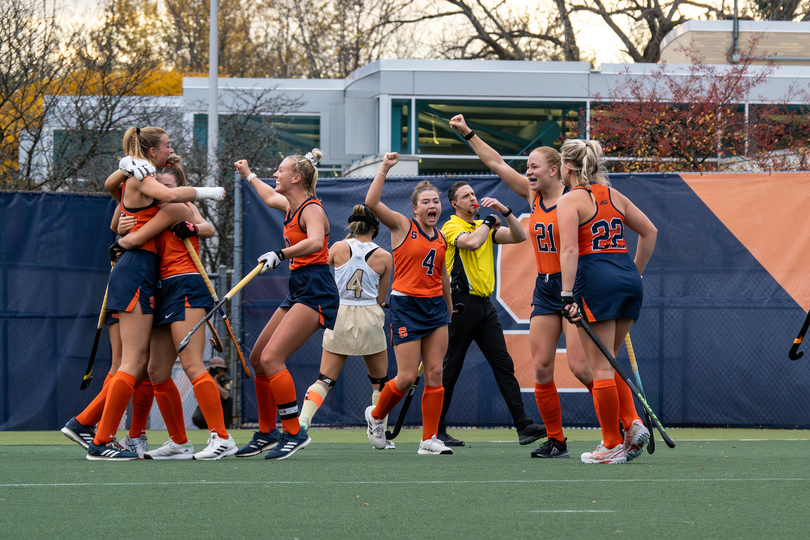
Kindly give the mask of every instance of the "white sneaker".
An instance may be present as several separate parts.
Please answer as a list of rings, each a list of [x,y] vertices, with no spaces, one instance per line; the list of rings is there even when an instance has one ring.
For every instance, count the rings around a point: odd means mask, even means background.
[[[138,455],[140,459],[144,459],[145,453],[149,451],[147,440],[147,436],[144,432],[139,438],[133,439],[128,435],[121,441],[120,445],[124,448]]]
[[[239,450],[231,435],[228,439],[221,439],[216,432],[211,432],[207,447],[193,456],[195,460],[217,460],[234,454]]]
[[[448,455],[453,454],[452,449],[444,445],[444,443],[437,438],[435,434],[434,434],[431,439],[421,441],[418,454],[423,455]]]
[[[144,459],[166,460],[170,459],[189,460],[194,457],[194,452],[193,445],[189,442],[181,445],[169,440],[159,448],[149,451],[144,454]]]
[[[386,444],[384,448],[381,449],[383,450],[392,450],[396,448],[394,441],[390,440],[386,440]]]
[[[624,441],[624,445],[626,449],[626,460],[630,461],[639,457],[643,452],[644,446],[649,442],[650,436],[649,430],[638,420],[634,420],[629,429],[625,432]]]
[[[583,463],[598,464],[618,464],[625,463],[627,460],[624,444],[619,444],[615,447],[611,449],[605,448],[603,441],[602,441],[594,452],[584,453],[580,456]]]
[[[384,420],[377,420],[373,418],[372,413],[374,406],[368,406],[365,412],[365,417],[367,421],[368,431],[368,438],[373,447],[377,449],[385,449],[387,442],[384,430]]]

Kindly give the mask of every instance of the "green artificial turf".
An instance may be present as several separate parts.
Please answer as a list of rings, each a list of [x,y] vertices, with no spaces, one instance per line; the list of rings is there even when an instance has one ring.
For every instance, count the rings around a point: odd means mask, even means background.
[[[622,466],[583,465],[578,454],[594,449],[600,437],[599,430],[566,430],[571,459],[530,459],[531,446],[518,446],[514,430],[451,430],[451,434],[468,442],[452,456],[420,456],[416,454],[420,430],[403,430],[393,451],[372,450],[362,429],[312,429],[313,443],[285,461],[231,457],[215,462],[176,461],[92,462],[84,459],[84,451],[59,433],[0,432],[0,522],[4,538],[95,538],[99,537],[178,538],[292,538],[307,539],[356,538],[617,538],[732,538],[803,537],[807,530],[806,508],[810,502],[810,467],[807,458],[810,433],[803,431],[757,430],[670,430],[678,446],[669,450],[657,436],[656,452]],[[205,445],[205,433],[189,430],[190,441],[201,450]],[[247,443],[253,432],[233,431],[237,444]],[[149,432],[153,448],[165,440],[165,432]]]

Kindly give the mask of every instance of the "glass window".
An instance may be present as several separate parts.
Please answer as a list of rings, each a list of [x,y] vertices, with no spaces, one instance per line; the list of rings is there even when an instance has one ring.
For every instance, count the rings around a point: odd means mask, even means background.
[[[118,162],[123,155],[121,144],[123,136],[123,131],[116,131],[102,132],[91,130],[54,130],[53,161],[55,171],[59,171],[67,177],[96,177],[105,179],[109,172],[118,168]]]
[[[526,156],[537,146],[552,146],[559,149],[563,137],[571,137],[577,126],[581,109],[585,108],[585,103],[579,102],[466,101],[448,101],[416,100],[416,113],[418,120],[418,132],[417,153],[432,155],[469,155],[473,153],[461,136],[450,128],[448,122],[454,115],[463,114],[468,125],[475,130],[480,137],[503,156]]]
[[[392,99],[391,126],[391,151],[403,154],[411,154],[410,131],[410,115],[411,99]]]

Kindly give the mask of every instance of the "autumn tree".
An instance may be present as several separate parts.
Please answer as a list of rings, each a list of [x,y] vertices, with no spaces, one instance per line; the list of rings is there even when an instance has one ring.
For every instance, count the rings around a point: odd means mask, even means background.
[[[607,154],[614,158],[613,170],[632,172],[670,172],[718,170],[723,166],[738,170],[794,170],[807,168],[808,115],[808,107],[789,105],[794,101],[808,103],[805,89],[792,88],[778,100],[767,102],[757,98],[755,91],[777,70],[775,65],[752,66],[759,37],[755,39],[738,64],[723,66],[707,65],[695,50],[680,49],[691,61],[685,73],[660,63],[640,77],[628,71],[607,96],[594,95],[590,115],[590,138],[601,141]],[[750,110],[746,117],[746,103]]]

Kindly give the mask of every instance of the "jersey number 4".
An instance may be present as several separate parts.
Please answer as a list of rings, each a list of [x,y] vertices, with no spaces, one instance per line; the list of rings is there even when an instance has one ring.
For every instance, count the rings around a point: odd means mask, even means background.
[[[422,265],[426,270],[427,275],[433,275],[434,271],[435,262],[436,254],[436,249],[431,249],[423,260]]]
[[[356,299],[360,299],[363,291],[362,282],[364,271],[363,269],[357,269],[352,275],[348,281],[346,287],[347,291],[348,290],[354,291],[354,296]]]
[[[599,220],[591,225],[591,231],[594,236],[592,243],[592,247],[593,251],[597,251],[609,249],[619,249],[626,248],[623,232],[623,222],[619,217],[611,219],[609,226],[607,220]]]

